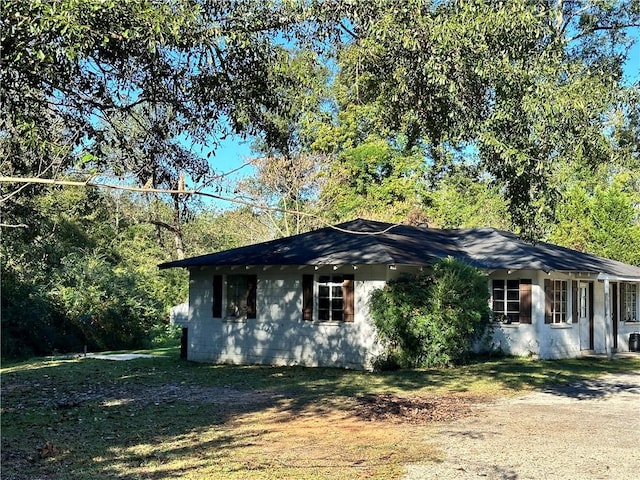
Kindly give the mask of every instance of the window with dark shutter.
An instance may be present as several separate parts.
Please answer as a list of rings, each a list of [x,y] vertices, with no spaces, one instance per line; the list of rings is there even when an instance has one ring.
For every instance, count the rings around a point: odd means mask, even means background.
[[[247,275],[247,291],[246,310],[248,319],[256,319],[257,315],[256,299],[257,287],[257,275]]]
[[[226,282],[226,317],[233,319],[256,319],[256,301],[257,279],[257,275],[227,275]]]
[[[520,296],[519,315],[519,319],[520,323],[527,324],[532,324],[532,300],[531,296],[532,288],[532,281],[529,279],[521,279],[519,287]]]
[[[344,312],[343,317],[345,322],[354,322],[354,275],[343,275],[343,306]]]
[[[549,324],[552,323],[552,315],[553,295],[553,291],[551,286],[551,282],[549,279],[545,279],[544,282],[545,304],[545,324]]]
[[[492,311],[496,320],[503,323],[531,323],[531,289],[532,281],[529,279],[513,279],[505,280],[497,279],[492,281]]]
[[[222,318],[222,301],[223,283],[223,279],[222,275],[214,275],[213,280],[213,298],[212,313],[214,318]]]
[[[308,321],[313,321],[313,291],[314,275],[303,275],[302,283],[303,297],[303,320]]]
[[[550,324],[559,324],[566,323],[568,319],[568,293],[567,295],[568,283],[566,280],[553,280],[545,279],[544,283],[545,297],[545,323]]]
[[[317,294],[316,315],[316,321],[325,322],[334,322],[339,321],[354,322],[355,310],[354,275],[320,275],[316,278],[312,275],[303,275],[302,283],[303,303],[303,320],[310,321],[314,320],[314,294]]]

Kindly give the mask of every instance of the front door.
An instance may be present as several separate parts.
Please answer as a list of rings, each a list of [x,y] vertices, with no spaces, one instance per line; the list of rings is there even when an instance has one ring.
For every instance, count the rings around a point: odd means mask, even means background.
[[[580,334],[580,346],[581,350],[594,350],[593,329],[590,312],[589,291],[589,284],[585,282],[579,282],[578,287],[577,309]]]

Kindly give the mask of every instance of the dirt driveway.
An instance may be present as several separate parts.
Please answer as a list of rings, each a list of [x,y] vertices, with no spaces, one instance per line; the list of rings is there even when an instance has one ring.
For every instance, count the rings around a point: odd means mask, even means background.
[[[494,403],[480,405],[474,415],[445,423],[436,428],[433,437],[424,440],[435,444],[442,449],[441,462],[409,466],[406,478],[412,480],[437,478],[448,479],[563,479],[613,479],[620,480],[640,478],[640,372],[614,375],[566,387],[560,387]]]

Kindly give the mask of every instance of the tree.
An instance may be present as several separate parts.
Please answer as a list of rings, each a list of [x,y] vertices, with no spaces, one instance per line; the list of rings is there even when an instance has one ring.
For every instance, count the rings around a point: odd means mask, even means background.
[[[279,85],[272,93],[291,107],[285,110],[265,113],[273,128],[258,136],[252,146],[256,156],[250,163],[256,172],[252,177],[239,182],[235,191],[260,211],[256,217],[265,221],[267,229],[273,232],[274,238],[301,233],[319,224],[312,213],[316,202],[321,182],[319,173],[324,164],[324,156],[313,151],[310,146],[315,137],[314,129],[326,116],[321,107],[327,93],[327,69],[320,66],[317,54],[308,50],[294,50],[291,55],[283,56],[279,68],[285,70],[295,81]]]
[[[429,225],[438,228],[470,228],[482,226],[487,226],[503,229],[509,229],[511,224],[506,213],[508,209],[498,187],[492,184],[486,174],[473,165],[458,165],[443,174],[429,190],[425,197],[423,211]]]
[[[21,204],[27,207],[31,215],[23,219],[28,228],[5,229],[0,247],[2,294],[2,356],[7,357],[50,354],[54,351],[64,352],[81,351],[85,344],[91,349],[137,348],[148,345],[168,319],[168,307],[184,300],[187,286],[185,272],[175,271],[158,273],[156,265],[170,256],[157,246],[152,228],[148,224],[138,223],[131,212],[139,208],[121,195],[113,196],[92,189],[50,187],[49,191],[23,198]]]
[[[528,1],[498,2],[488,1],[400,2],[380,0],[366,3],[332,2],[328,15],[342,31],[343,42],[338,54],[341,82],[347,86],[350,102],[373,105],[388,129],[424,145],[428,160],[436,166],[448,160],[452,152],[463,153],[473,147],[484,167],[501,186],[513,221],[526,236],[541,238],[553,216],[562,187],[556,181],[558,169],[570,164],[573,168],[591,168],[616,156],[620,146],[606,119],[617,111],[630,112],[637,108],[637,101],[624,83],[621,68],[633,38],[629,33],[640,24],[640,10],[635,0],[610,2],[574,1]]]
[[[593,180],[573,183],[567,190],[562,204],[558,209],[558,222],[552,228],[548,238],[551,242],[601,256],[640,266],[640,211],[637,206],[640,199],[640,191],[637,173],[632,176],[627,173],[622,173],[614,176],[611,182],[604,180],[597,182]]]
[[[411,210],[421,204],[424,190],[424,160],[418,149],[408,152],[401,148],[395,148],[387,142],[379,138],[371,137],[364,142],[351,148],[344,148],[330,164],[326,174],[326,181],[319,200],[325,211],[325,217],[332,221],[362,216],[394,221],[404,219]]]
[[[178,148],[176,140],[212,151],[220,139],[231,133],[244,135],[262,133],[267,137],[279,130],[266,113],[286,111],[290,106],[282,102],[287,99],[272,93],[281,85],[295,86],[296,79],[280,63],[288,54],[282,37],[296,26],[296,9],[252,0],[208,2],[135,0],[128,2],[93,0],[64,0],[57,2],[38,0],[32,2],[8,1],[2,4],[2,37],[3,67],[0,80],[0,100],[2,120],[2,173],[26,176],[66,174],[71,167],[91,167],[90,175],[113,172],[128,167],[125,161],[114,163],[113,151],[139,150],[150,156],[164,156],[164,172],[193,173],[192,181],[203,180],[202,171],[208,162]],[[145,144],[132,128],[137,122]],[[212,177],[206,177],[201,187],[209,187]],[[156,166],[158,158],[145,158]],[[181,177],[173,175],[172,184]],[[7,200],[6,209],[13,205]]]

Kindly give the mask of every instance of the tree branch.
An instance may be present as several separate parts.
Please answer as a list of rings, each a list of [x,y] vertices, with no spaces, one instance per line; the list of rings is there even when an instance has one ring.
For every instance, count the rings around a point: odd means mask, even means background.
[[[640,27],[640,23],[637,24],[633,23],[628,24],[622,24],[602,25],[594,27],[586,31],[572,37],[567,40],[567,43],[570,43],[581,38],[585,36],[593,33],[597,31],[612,30],[632,28]]]
[[[135,187],[98,183],[89,181],[76,181],[38,178],[34,177],[10,177],[0,176],[0,183],[33,183],[66,186],[74,186],[100,188],[104,188],[125,191],[144,193],[178,194],[189,195],[200,195],[205,197],[238,204],[267,211],[298,215],[308,217],[313,217],[319,220],[324,224],[336,230],[357,235],[377,235],[385,233],[400,225],[401,224],[393,224],[383,230],[374,232],[364,232],[352,231],[335,226],[327,223],[314,214],[305,212],[285,209],[256,203],[252,202],[194,190],[180,190],[149,188]]]

